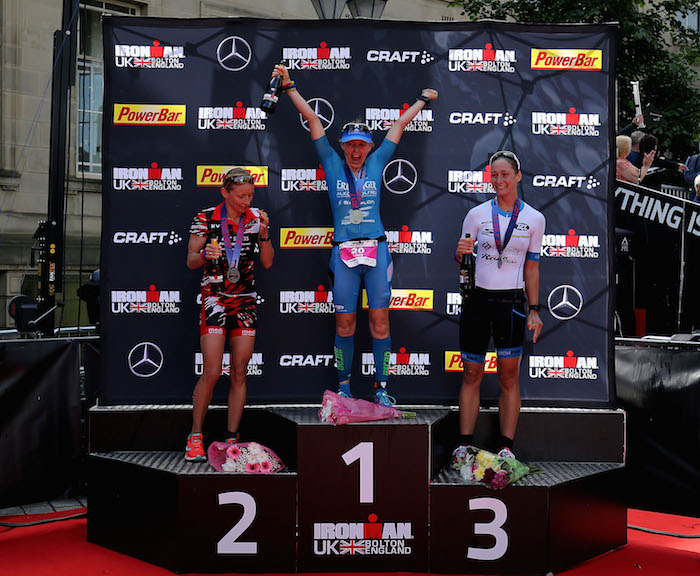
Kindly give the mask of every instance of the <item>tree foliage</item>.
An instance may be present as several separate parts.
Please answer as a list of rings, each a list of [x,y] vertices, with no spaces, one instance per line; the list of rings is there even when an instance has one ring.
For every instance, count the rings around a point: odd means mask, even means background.
[[[697,152],[697,142],[700,136],[700,90],[696,85],[699,76],[692,66],[700,64],[700,34],[682,27],[679,17],[700,9],[699,0],[455,0],[450,4],[474,20],[483,18],[531,23],[619,23],[617,68],[619,125],[623,126],[629,123],[634,115],[634,106],[630,82],[639,79],[643,105],[652,104],[664,113],[662,124],[654,128],[653,133],[659,138],[661,150],[670,149],[676,158],[685,159],[686,154]]]

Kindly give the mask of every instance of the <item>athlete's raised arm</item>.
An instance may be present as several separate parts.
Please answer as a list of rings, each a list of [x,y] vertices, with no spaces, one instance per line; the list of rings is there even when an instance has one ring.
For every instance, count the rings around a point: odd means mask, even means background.
[[[392,126],[387,133],[386,138],[390,141],[398,144],[406,127],[421,110],[427,106],[429,102],[437,99],[439,93],[435,90],[430,88],[425,88],[422,92],[413,105],[406,110]]]
[[[295,82],[291,80],[289,73],[285,66],[277,64],[273,72],[273,77],[282,75],[283,79],[282,87],[284,91],[289,97],[299,112],[308,123],[311,136],[313,140],[323,137],[326,133],[318,116],[301,95],[298,90]]]

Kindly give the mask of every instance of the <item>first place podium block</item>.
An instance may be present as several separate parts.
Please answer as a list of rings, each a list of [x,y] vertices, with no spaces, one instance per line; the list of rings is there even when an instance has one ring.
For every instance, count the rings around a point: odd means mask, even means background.
[[[335,426],[319,422],[318,409],[306,408],[277,408],[274,412],[297,423],[298,461],[298,520],[299,524],[298,571],[346,571],[428,571],[428,489],[430,473],[431,429],[450,412],[443,409],[420,410],[416,419],[383,421]]]

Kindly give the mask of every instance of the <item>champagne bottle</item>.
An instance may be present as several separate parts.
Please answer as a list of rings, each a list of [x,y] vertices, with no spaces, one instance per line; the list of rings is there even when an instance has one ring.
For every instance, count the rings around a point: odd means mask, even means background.
[[[214,259],[209,262],[209,281],[211,290],[213,294],[217,294],[222,291],[224,287],[223,272],[221,257]],[[216,238],[212,238],[211,243],[215,246],[219,245]]]
[[[283,77],[281,74],[271,78],[269,85],[266,91],[263,95],[260,107],[266,114],[274,114],[276,110],[280,95],[282,94],[282,87]],[[284,65],[284,60],[279,64]]]
[[[460,274],[459,278],[460,286],[460,291],[463,298],[468,298],[470,290],[474,287],[475,273],[475,262],[473,254],[468,254],[464,253],[460,263]],[[465,233],[465,238],[469,239],[471,237],[469,233]]]

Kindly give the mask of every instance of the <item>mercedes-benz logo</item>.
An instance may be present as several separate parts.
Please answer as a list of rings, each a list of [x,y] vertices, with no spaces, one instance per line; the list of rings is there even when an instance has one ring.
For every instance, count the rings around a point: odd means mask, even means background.
[[[561,285],[552,290],[549,295],[547,301],[550,313],[556,318],[560,320],[569,320],[578,315],[582,308],[583,304],[583,298],[580,291],[572,285]]]
[[[387,164],[383,172],[383,182],[385,187],[391,192],[397,194],[405,194],[414,188],[417,182],[417,171],[414,165],[406,159],[396,159]]]
[[[164,356],[162,350],[155,344],[151,342],[141,342],[133,347],[128,355],[128,363],[130,371],[137,377],[151,377],[158,373],[162,367],[164,362]]]
[[[230,36],[221,41],[217,49],[217,58],[220,65],[225,69],[231,71],[239,71],[243,69],[250,63],[252,56],[252,51],[250,46],[246,40],[238,36]]]
[[[322,98],[310,98],[307,102],[317,115],[321,122],[324,130],[327,130],[333,122],[335,114],[334,109],[330,102]],[[303,127],[308,131],[310,131],[308,123],[300,113],[299,115],[300,121]]]

